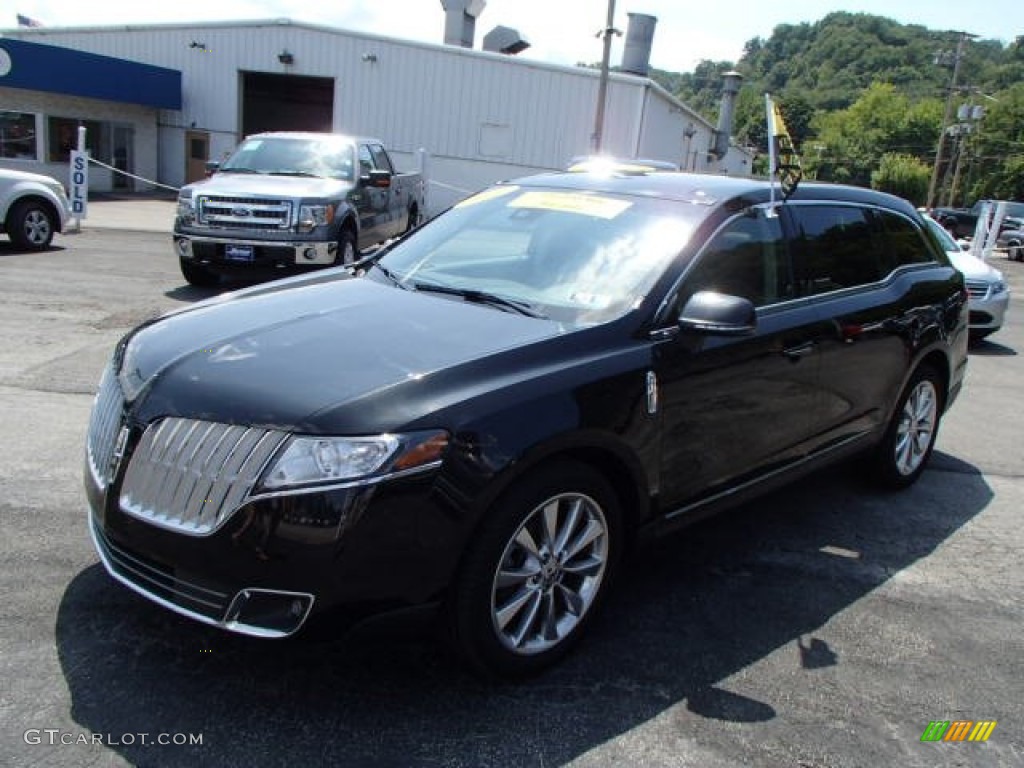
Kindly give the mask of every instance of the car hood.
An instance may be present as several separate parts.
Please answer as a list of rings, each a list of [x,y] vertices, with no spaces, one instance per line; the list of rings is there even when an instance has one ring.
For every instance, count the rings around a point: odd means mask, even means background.
[[[297,198],[328,198],[337,196],[354,187],[351,182],[328,178],[317,178],[221,172],[206,180],[189,185],[194,195],[223,195],[268,198],[282,197]]]
[[[51,176],[9,169],[0,169],[0,178],[23,182],[31,182],[40,183],[49,186],[59,185],[59,182]]]
[[[292,281],[281,287],[267,287],[202,303],[158,320],[135,331],[122,351],[121,382],[137,419],[144,422],[171,415],[316,433],[325,428],[315,415],[329,409],[337,416],[340,407],[396,387],[407,387],[408,397],[422,402],[436,372],[564,334],[559,324],[445,297],[408,291],[362,278],[337,277]]]
[[[954,267],[964,275],[966,279],[978,280],[988,282],[999,281],[1003,279],[1002,273],[985,262],[966,251],[948,251],[948,255]]]

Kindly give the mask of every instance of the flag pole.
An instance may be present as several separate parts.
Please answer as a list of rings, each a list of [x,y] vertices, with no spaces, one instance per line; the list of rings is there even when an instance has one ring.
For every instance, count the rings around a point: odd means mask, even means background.
[[[774,123],[774,107],[770,94],[766,93],[765,96],[767,132],[768,138],[769,170],[770,200],[770,206],[769,211],[774,212],[775,204],[776,149],[775,142],[776,127]]]

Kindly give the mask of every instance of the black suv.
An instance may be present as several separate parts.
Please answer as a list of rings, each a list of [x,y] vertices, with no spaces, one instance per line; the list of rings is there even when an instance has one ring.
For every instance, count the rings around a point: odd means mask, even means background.
[[[103,376],[87,434],[86,484],[94,543],[111,576],[157,603],[197,620],[249,635],[278,638],[296,632],[310,615],[333,609],[349,616],[426,603],[438,603],[456,645],[477,668],[508,677],[534,672],[564,654],[591,621],[630,542],[744,500],[829,462],[861,453],[876,478],[892,487],[909,486],[925,469],[943,413],[960,391],[966,366],[967,300],[963,280],[906,201],[862,189],[806,184],[784,203],[775,202],[767,182],[656,172],[627,175],[551,174],[499,185],[469,199],[365,262],[358,277],[337,269],[220,296],[144,325],[124,338]]]

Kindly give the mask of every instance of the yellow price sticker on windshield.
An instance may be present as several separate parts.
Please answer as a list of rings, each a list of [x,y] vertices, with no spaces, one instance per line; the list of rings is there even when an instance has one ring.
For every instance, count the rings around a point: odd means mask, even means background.
[[[488,201],[489,200],[504,196],[519,190],[519,186],[500,186],[485,190],[479,193],[466,198],[455,205],[454,208],[462,208]]]
[[[510,202],[508,207],[548,210],[586,215],[606,219],[613,219],[632,206],[631,202],[602,196],[567,192],[530,191],[524,193]]]

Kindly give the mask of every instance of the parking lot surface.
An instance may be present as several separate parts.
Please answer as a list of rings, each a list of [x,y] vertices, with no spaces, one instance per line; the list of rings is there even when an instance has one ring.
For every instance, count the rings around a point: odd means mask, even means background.
[[[1024,525],[1024,414],[1024,264],[996,259],[1015,292],[1005,329],[972,350],[967,387],[943,423],[932,465],[915,487],[899,495],[865,488],[853,466],[834,469],[645,548],[634,557],[584,644],[561,665],[539,678],[515,685],[487,685],[464,672],[439,647],[422,621],[382,621],[344,637],[323,631],[281,642],[235,637],[172,615],[115,584],[101,568],[89,542],[81,483],[84,435],[97,378],[117,339],[136,322],[214,293],[184,286],[163,224],[164,203],[149,226],[128,227],[119,218],[58,239],[48,253],[22,254],[0,241],[0,431],[4,448],[0,471],[0,573],[5,597],[0,635],[0,766],[200,765],[503,766],[794,766],[1024,766]],[[997,721],[986,743],[921,742],[930,721]]]

